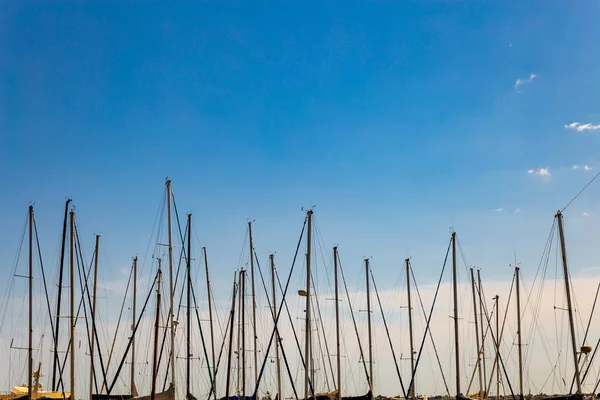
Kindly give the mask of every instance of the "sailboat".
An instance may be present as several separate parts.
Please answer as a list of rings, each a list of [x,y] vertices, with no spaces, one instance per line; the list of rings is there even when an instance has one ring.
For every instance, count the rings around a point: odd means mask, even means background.
[[[41,362],[40,362],[36,371],[32,372],[33,384],[31,395],[31,399],[40,400],[47,400],[70,399],[70,393],[66,393],[53,391],[45,391],[41,382],[40,381],[40,377],[44,376],[41,372]],[[13,387],[10,394],[0,394],[0,400],[29,399],[28,395],[29,393],[29,383],[23,383],[22,385]]]
[[[571,290],[566,252],[566,248],[563,227],[563,218],[562,213],[560,210],[556,213],[555,217],[557,221],[559,237],[559,241],[561,249],[561,257],[563,269],[563,274],[565,286],[565,291],[567,303],[567,308],[569,319],[570,337],[571,341],[572,353],[574,363],[575,379],[577,389],[575,393],[549,397],[543,400],[549,399],[556,400],[582,400],[583,398],[582,388],[575,333],[572,301],[571,294]]]
[[[33,318],[33,246],[34,224],[34,209],[32,204],[29,208],[28,218],[29,232],[29,273],[28,277],[29,285],[28,291],[29,296],[28,301],[29,310],[28,315],[28,375],[28,381],[19,386],[14,386],[9,394],[0,394],[0,400],[28,399],[26,400],[63,399],[67,400],[71,398],[71,393],[60,392],[56,391],[45,391],[40,381],[41,373],[41,362],[39,362],[37,370],[33,372],[33,328],[32,324]]]

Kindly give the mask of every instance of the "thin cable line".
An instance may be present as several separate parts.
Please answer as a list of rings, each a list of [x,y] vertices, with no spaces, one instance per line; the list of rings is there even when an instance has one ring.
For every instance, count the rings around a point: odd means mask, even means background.
[[[600,176],[600,172],[598,172],[585,186],[581,189],[565,207],[561,210],[561,213],[565,211],[567,207],[569,207],[596,179]]]

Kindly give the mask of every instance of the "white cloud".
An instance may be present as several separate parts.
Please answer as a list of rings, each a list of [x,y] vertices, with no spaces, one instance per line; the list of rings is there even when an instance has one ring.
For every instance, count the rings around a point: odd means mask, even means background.
[[[600,129],[600,124],[595,125],[591,123],[582,124],[578,122],[574,122],[569,124],[564,125],[564,128],[569,129],[574,129],[578,132],[588,131],[594,131]]]
[[[590,217],[590,214],[586,212],[584,212],[581,214],[585,217]]]
[[[550,178],[551,174],[549,168],[539,168],[537,169],[529,169],[528,172],[529,175],[538,175],[545,179]]]
[[[520,208],[516,208],[514,211],[515,214],[517,214],[521,212]]]
[[[498,209],[494,209],[493,211],[498,212],[502,212],[503,210],[503,208],[496,208]]]
[[[522,84],[526,84],[531,83],[536,77],[537,79],[537,75],[532,73],[533,74],[530,74],[529,78],[525,79],[517,79],[515,83],[515,88],[518,89]]]
[[[581,165],[575,164],[569,169],[573,170],[577,170],[590,171],[593,169],[587,165]]]

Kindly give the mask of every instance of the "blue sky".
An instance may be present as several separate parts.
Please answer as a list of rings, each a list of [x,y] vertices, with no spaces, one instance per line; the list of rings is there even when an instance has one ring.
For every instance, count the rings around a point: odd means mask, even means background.
[[[516,250],[535,260],[542,248],[535,248],[545,235],[554,211],[565,204],[598,168],[597,132],[564,129],[565,123],[600,123],[597,94],[600,84],[596,50],[598,2],[528,2],[369,2],[238,3],[119,4],[115,2],[8,2],[0,15],[0,111],[1,165],[4,175],[2,254],[14,254],[16,231],[31,200],[55,245],[65,196],[72,196],[89,232],[103,232],[114,246],[107,249],[115,259],[129,258],[146,243],[166,175],[172,177],[182,210],[197,212],[203,238],[215,246],[240,246],[246,218],[255,218],[263,250],[294,241],[302,206],[316,205],[328,241],[349,244],[353,257],[380,256],[386,265],[411,249],[444,248],[449,226],[454,226],[474,248],[499,246],[495,255],[471,262],[479,264],[504,262]],[[573,217],[594,216],[593,187],[573,206]],[[538,168],[550,168],[549,179],[526,171]],[[567,171],[574,164],[591,166],[592,171]],[[595,224],[579,220],[582,235]]]
[[[65,196],[73,196],[90,255],[94,233],[100,232],[114,272],[129,265],[131,255],[145,253],[167,175],[172,179],[181,212],[193,212],[202,244],[208,245],[217,278],[227,288],[242,245],[247,218],[255,219],[255,245],[266,261],[267,251],[276,250],[288,261],[303,219],[301,207],[313,206],[327,247],[338,242],[345,262],[359,274],[363,256],[372,256],[376,275],[393,274],[410,253],[418,276],[428,284],[436,279],[452,225],[458,232],[469,263],[482,267],[488,277],[511,279],[504,269],[518,252],[525,274],[534,274],[555,210],[565,205],[600,168],[598,152],[600,116],[598,50],[600,4],[596,1],[398,2],[191,2],[165,3],[73,1],[52,3],[9,1],[0,10],[0,168],[4,175],[0,202],[0,269],[9,271],[29,202],[34,201],[45,254],[55,257]],[[565,213],[571,261],[576,274],[597,268],[600,209],[595,201],[600,191],[594,184]],[[575,121],[585,125],[580,129],[564,128]]]

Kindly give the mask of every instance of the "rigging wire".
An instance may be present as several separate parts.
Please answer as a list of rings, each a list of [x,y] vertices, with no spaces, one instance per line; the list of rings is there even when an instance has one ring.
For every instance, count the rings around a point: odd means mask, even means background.
[[[303,234],[307,223],[308,217],[305,217],[304,223],[301,232],[300,237],[298,241],[295,253],[284,291],[283,290],[282,303],[285,303],[285,299],[291,278],[298,254],[302,241]],[[267,357],[263,361],[257,381],[253,397],[255,397],[259,389],[260,382],[266,365]],[[269,343],[266,350],[266,354],[270,354],[270,349],[275,335],[276,329],[273,330],[270,337]],[[280,304],[274,326],[274,328],[277,326],[281,313],[282,309],[282,304]],[[297,400],[298,398],[293,383],[292,382],[292,386]],[[313,385],[312,384],[309,378],[309,384]],[[311,390],[314,394],[314,391],[311,386]]]
[[[158,272],[155,276],[154,281],[149,291],[143,306],[139,317],[136,323],[130,338],[128,341],[123,357],[115,374],[115,376],[110,386],[108,386],[107,395],[110,395],[119,377],[120,372],[127,358],[129,350],[132,344],[132,340],[136,333],[151,296],[154,288],[157,284],[158,278]]]
[[[382,305],[373,274],[372,269],[370,269],[371,278],[381,313],[384,325],[388,339],[398,378],[401,386],[402,391],[404,396],[407,397],[407,393],[406,391],[401,377],[399,368],[395,353],[389,332],[388,326],[385,317]]]
[[[90,261],[90,266],[88,272],[88,276],[85,276],[84,260],[83,251],[80,240],[80,236],[77,224],[75,224],[76,237],[77,243],[76,250],[78,249],[79,258],[78,262],[78,266],[79,274],[83,273],[85,280],[85,287],[82,283],[80,278],[80,284],[82,288],[82,293],[84,289],[87,295],[88,305],[89,305],[92,323],[92,328],[95,332],[96,330],[95,314],[92,308],[92,303],[88,285],[89,281],[89,276],[91,272],[92,265],[93,261]],[[106,386],[106,370],[104,366],[100,344],[98,335],[95,335],[95,340],[98,352],[99,359],[101,366],[103,377],[104,383]],[[86,328],[89,332],[88,323],[86,318]],[[85,302],[84,304],[84,314],[86,311]],[[91,339],[90,341],[90,350],[91,348]],[[80,268],[79,263],[82,263]],[[93,365],[92,367],[92,373],[93,371]],[[97,391],[97,385],[96,388]]]
[[[511,291],[510,291],[503,322],[499,337],[497,338],[495,337],[492,328],[489,331],[492,337],[492,341],[496,346],[499,350],[499,344],[503,335],[506,320],[512,293],[512,284],[511,286]],[[503,358],[498,350],[498,359],[501,365],[512,397],[516,400],[516,397],[512,388],[510,381]],[[489,326],[491,326],[491,314],[488,316],[487,304],[483,303],[484,315],[486,319]],[[490,385],[491,383],[491,377],[493,374],[493,368],[490,378]],[[480,290],[483,291],[483,286]],[[501,368],[498,365],[497,368]]]
[[[369,374],[367,369],[363,350],[354,314],[347,286],[344,272],[341,261],[339,258],[339,252],[338,254],[338,259],[339,263],[338,263],[340,270],[345,290],[352,319],[359,347],[360,354],[367,382],[369,384],[369,388],[371,387]]]
[[[41,251],[36,221],[34,215],[32,219],[33,221],[33,226],[35,234],[36,241],[36,245],[39,259],[41,272],[42,274],[43,284],[46,302],[48,308],[48,312],[52,333],[52,337],[53,343],[55,338],[54,323],[53,324],[52,314],[48,292],[45,273]]]
[[[410,393],[414,384],[415,374],[418,367],[424,346],[426,338],[426,334],[429,329],[432,316],[439,291],[444,273],[451,247],[452,239],[449,242],[442,269],[437,285],[429,315],[427,321],[425,329],[425,333],[423,336],[415,364],[414,370],[411,379],[408,390],[405,394],[405,399],[408,400],[408,393]]]
[[[592,308],[583,340],[580,342],[585,344],[587,338],[591,323],[600,290],[600,284],[599,284],[595,295],[593,304]],[[582,383],[583,385],[583,380],[584,381],[590,366],[591,366],[591,359],[590,362],[584,374],[583,373]],[[571,395],[575,381],[575,376],[573,376],[570,389],[569,392]],[[579,353],[578,358],[578,365],[581,360],[581,357],[583,353]]]
[[[428,330],[428,333],[433,346],[434,351],[441,374],[442,378],[446,391],[449,396],[450,392],[445,377],[440,359],[431,330]],[[413,269],[410,268],[411,275],[413,279],[414,284],[418,299],[421,306],[421,310],[423,311],[423,316],[427,322],[427,317],[425,309],[417,283],[415,278]]]
[[[13,267],[11,271],[10,279],[9,284],[7,287],[3,298],[8,299],[13,291],[14,287],[15,280],[15,276],[17,269],[19,263],[24,241],[25,234],[28,222],[28,211],[27,213],[24,222],[23,228],[15,256],[13,262]],[[0,338],[2,335],[3,328],[5,325],[5,320],[8,309],[9,302],[5,302],[5,306],[1,312],[2,316],[0,318]]]
[[[314,298],[315,298],[317,314],[318,314],[318,319],[320,324],[323,337],[324,344],[331,375],[333,382],[335,382],[335,376],[332,363],[328,345],[327,340],[325,336],[325,330],[322,317],[319,303],[318,298],[318,292],[316,287],[313,283],[313,288],[315,293]],[[326,382],[329,389],[329,384],[326,367],[324,365]],[[320,342],[319,334],[317,335],[319,342]],[[325,365],[325,360],[323,360],[323,364]],[[313,282],[315,281],[311,279]]]
[[[561,213],[562,213],[579,197],[600,175],[600,172],[598,172],[579,192],[572,198],[566,206],[561,209]]]
[[[280,348],[289,377],[292,384],[293,390],[295,394],[297,393],[293,384],[293,379],[291,370],[288,361],[284,348],[281,345],[281,337],[278,330],[279,329],[277,326],[274,327],[277,335],[277,339],[280,343]],[[254,255],[257,265],[262,284],[266,294],[267,293],[267,289],[266,285],[258,257],[255,249],[253,249]],[[268,296],[266,296],[268,306],[272,311],[272,304]],[[268,356],[266,352],[265,361]],[[274,324],[278,321],[274,320]],[[278,282],[279,280],[278,276],[277,278]],[[293,326],[292,324],[292,329],[294,329]],[[299,342],[296,340],[297,344]],[[294,332],[295,335],[295,329]]]
[[[133,267],[132,265],[130,272],[126,287],[125,292],[118,319],[116,328],[108,358],[106,368],[108,370],[110,366],[115,345],[117,339],[121,321],[122,316],[130,285],[132,279],[133,271]],[[105,389],[107,383],[105,383],[101,389]]]

